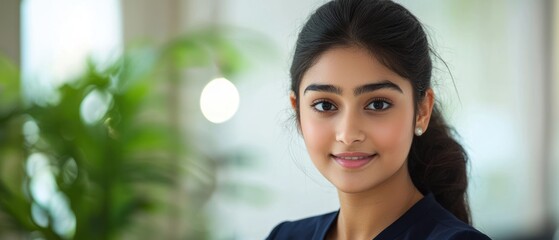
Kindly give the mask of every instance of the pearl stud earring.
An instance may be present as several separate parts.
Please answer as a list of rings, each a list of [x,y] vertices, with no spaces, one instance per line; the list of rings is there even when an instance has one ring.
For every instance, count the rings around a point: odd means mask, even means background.
[[[423,129],[421,127],[417,127],[415,130],[415,135],[417,136],[421,136],[423,133]]]

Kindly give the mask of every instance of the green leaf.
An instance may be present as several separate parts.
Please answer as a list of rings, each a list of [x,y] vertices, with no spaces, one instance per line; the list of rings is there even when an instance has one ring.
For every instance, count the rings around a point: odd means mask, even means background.
[[[8,115],[12,113],[17,112],[21,106],[20,85],[19,72],[14,64],[4,57],[0,56],[0,119],[5,119]]]

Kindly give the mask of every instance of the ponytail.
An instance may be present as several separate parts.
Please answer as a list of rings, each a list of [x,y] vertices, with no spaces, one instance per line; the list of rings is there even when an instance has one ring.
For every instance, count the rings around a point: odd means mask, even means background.
[[[459,219],[466,223],[471,224],[470,212],[468,205],[466,189],[468,184],[466,168],[468,157],[464,149],[452,136],[453,129],[448,126],[444,120],[437,106],[435,106],[432,113],[427,131],[423,135],[414,137],[408,159],[408,168],[414,185],[423,193],[431,192],[439,204],[452,213]]]

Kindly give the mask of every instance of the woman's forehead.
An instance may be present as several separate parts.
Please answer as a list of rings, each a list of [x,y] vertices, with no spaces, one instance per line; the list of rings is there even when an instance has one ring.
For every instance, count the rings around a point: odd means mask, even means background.
[[[332,85],[342,89],[354,89],[360,86],[388,81],[395,84],[402,89],[411,89],[411,85],[409,81],[399,75],[388,68],[375,58],[369,51],[356,47],[340,47],[333,48],[323,53],[317,60],[313,66],[309,68],[303,76],[300,87],[300,91],[312,84]]]

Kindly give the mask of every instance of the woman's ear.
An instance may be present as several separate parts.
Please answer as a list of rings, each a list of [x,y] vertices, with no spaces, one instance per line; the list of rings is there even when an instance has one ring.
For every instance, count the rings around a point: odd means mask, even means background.
[[[292,90],[290,93],[290,101],[293,111],[297,114],[296,123],[297,127],[297,131],[302,135],[302,133],[299,119],[298,118],[298,112],[297,99],[295,94]]]
[[[289,96],[291,104],[291,105],[294,111],[298,110],[297,109],[297,100],[294,92],[292,91],[290,91],[290,98]]]
[[[416,118],[416,128],[421,128],[422,132],[426,132],[428,127],[431,115],[433,109],[435,96],[434,92],[431,87],[425,91],[425,96],[418,106],[418,112]]]

